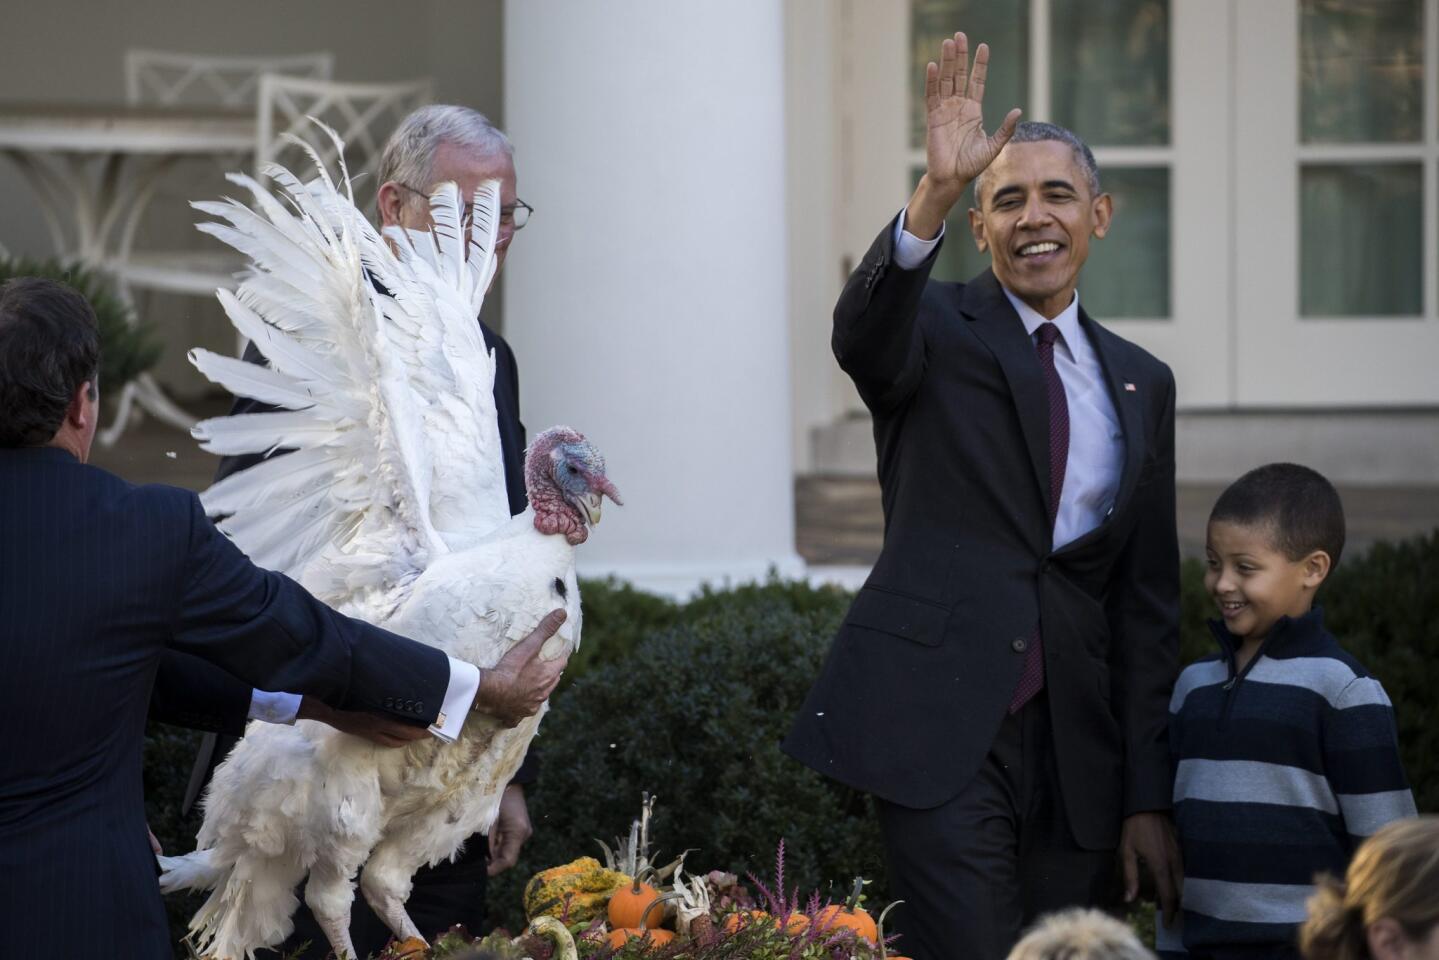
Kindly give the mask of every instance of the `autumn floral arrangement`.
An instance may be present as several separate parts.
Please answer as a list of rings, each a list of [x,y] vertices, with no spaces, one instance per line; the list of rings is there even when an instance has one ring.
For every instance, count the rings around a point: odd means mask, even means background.
[[[802,901],[797,889],[786,888],[783,839],[779,843],[772,881],[763,881],[750,872],[747,885],[735,875],[714,870],[702,875],[685,872],[686,851],[662,867],[655,862],[648,831],[655,799],[647,795],[627,837],[600,846],[605,861],[587,856],[537,873],[525,887],[525,910],[530,926],[517,938],[499,930],[477,941],[456,928],[427,948],[420,940],[391,945],[380,960],[741,960],[908,960],[892,952],[882,924],[892,904],[874,917],[863,905],[865,881],[856,878],[849,897],[842,903],[825,902],[817,892]]]

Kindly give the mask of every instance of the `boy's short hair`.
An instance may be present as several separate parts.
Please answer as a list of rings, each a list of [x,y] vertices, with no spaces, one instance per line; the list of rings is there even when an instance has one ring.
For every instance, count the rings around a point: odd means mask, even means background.
[[[1017,943],[1008,956],[1008,960],[1153,960],[1154,954],[1147,950],[1130,927],[1108,915],[1093,909],[1071,908],[1045,916]]]
[[[1332,568],[1338,564],[1345,540],[1345,520],[1341,500],[1335,488],[1325,477],[1309,467],[1288,463],[1275,463],[1251,470],[1232,484],[1221,494],[1210,515],[1210,522],[1228,521],[1245,525],[1269,524],[1273,527],[1274,545],[1291,560],[1299,560],[1320,549],[1329,555]]]

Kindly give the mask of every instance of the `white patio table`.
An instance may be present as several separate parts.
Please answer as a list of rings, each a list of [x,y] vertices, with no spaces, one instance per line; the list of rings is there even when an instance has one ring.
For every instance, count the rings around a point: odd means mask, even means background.
[[[258,122],[254,109],[147,107],[92,104],[53,104],[0,101],[0,151],[14,162],[33,189],[59,257],[102,269],[109,263],[128,254],[136,230],[162,176],[181,158],[213,156],[220,159],[254,154]],[[196,419],[167,398],[149,374],[142,374],[122,395],[115,422],[100,435],[103,442],[112,443],[124,427],[134,402],[161,420],[188,431]]]

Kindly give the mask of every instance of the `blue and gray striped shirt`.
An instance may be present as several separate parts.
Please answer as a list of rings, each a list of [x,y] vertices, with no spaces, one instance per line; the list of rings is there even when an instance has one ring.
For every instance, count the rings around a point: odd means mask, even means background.
[[[1174,814],[1184,860],[1183,918],[1177,929],[1158,929],[1161,956],[1191,955],[1219,959],[1298,956],[1294,937],[1318,872],[1342,875],[1357,844],[1389,821],[1415,815],[1415,805],[1400,761],[1393,707],[1380,683],[1324,629],[1320,607],[1301,617],[1280,619],[1248,666],[1235,675],[1237,642],[1219,622],[1210,622],[1223,653],[1191,664],[1179,677],[1170,705],[1170,748],[1175,767]]]

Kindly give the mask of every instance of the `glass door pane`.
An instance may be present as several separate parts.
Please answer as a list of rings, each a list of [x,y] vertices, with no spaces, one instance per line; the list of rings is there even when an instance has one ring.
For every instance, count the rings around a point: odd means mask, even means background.
[[[1170,0],[1052,0],[1050,40],[1051,100],[1054,121],[1080,134],[1092,146],[1123,145],[1167,145],[1170,141]]]
[[[1424,61],[1423,6],[1421,0],[1302,0],[1300,7],[1299,66],[1301,143],[1414,143],[1423,139]]]
[[[1171,317],[1170,280],[1171,261],[1170,168],[1121,168],[1101,169],[1102,187],[1113,196],[1114,216],[1110,232],[1104,239],[1091,240],[1088,260],[1080,279],[1081,301],[1086,311],[1097,319],[1129,318],[1158,319]]]
[[[1423,312],[1423,170],[1421,164],[1390,163],[1386,164],[1304,164],[1300,171],[1300,313],[1302,317],[1420,316]]]
[[[962,29],[969,39],[971,57],[980,42],[988,43],[992,52],[985,93],[986,116],[992,129],[1012,107],[1028,108],[1029,45],[1030,23],[1028,0],[1000,3],[993,0],[912,0],[909,74],[912,79],[911,112],[911,147],[922,150],[925,143],[924,77],[926,64],[931,61],[938,62],[941,42]]]

